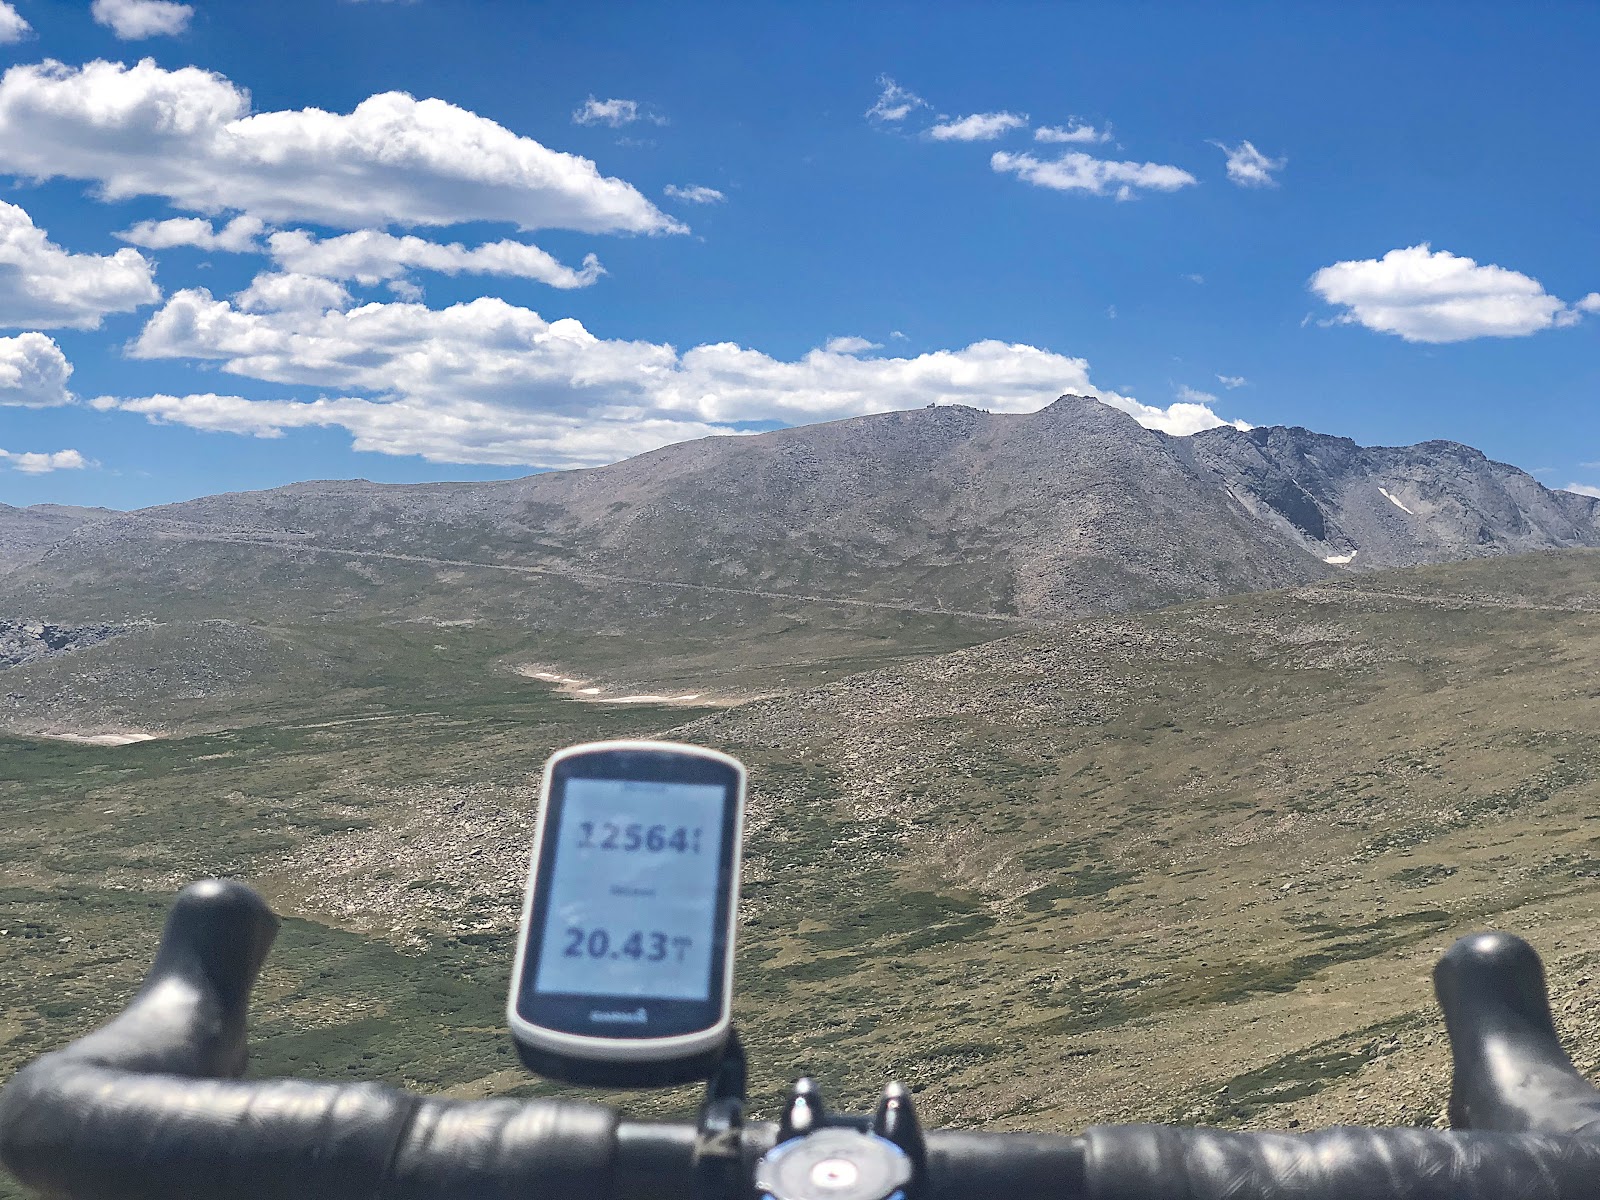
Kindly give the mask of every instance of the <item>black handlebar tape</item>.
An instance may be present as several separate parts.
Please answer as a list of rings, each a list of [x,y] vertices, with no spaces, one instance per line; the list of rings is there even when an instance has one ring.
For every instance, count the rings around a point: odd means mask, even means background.
[[[928,1200],[1075,1200],[1084,1195],[1084,1143],[1082,1138],[1025,1133],[972,1133],[936,1129],[925,1134],[928,1188],[921,1194]]]
[[[260,897],[243,884],[212,880],[183,889],[170,914],[153,967],[130,1006],[109,1024],[19,1072],[0,1093],[0,1157],[17,1177],[46,1196],[176,1200],[229,1197],[349,1200],[356,1197],[535,1197],[595,1200],[609,1194],[618,1118],[606,1107],[550,1101],[432,1101],[371,1084],[335,1085],[286,1080],[245,1083],[202,1077],[239,1074],[245,1062],[245,1017],[250,989],[276,931],[277,921]]]
[[[5,1162],[19,1179],[47,1196],[89,1200],[441,1200],[601,1200],[628,1195],[613,1183],[618,1118],[604,1107],[557,1101],[431,1101],[372,1084],[332,1085],[287,1080],[246,1083],[133,1074],[74,1064],[54,1066],[43,1060],[6,1089]],[[634,1190],[635,1197],[660,1193]]]
[[[1566,1136],[1397,1129],[1333,1128],[1302,1135],[1227,1132],[1151,1125],[1090,1128],[1086,1133],[1086,1200],[1520,1200],[1600,1200],[1600,1143]]]
[[[1522,939],[1503,933],[1482,933],[1458,939],[1433,971],[1436,990],[1449,1033],[1454,1067],[1449,1117],[1456,1128],[1600,1135],[1600,1094],[1579,1074],[1561,1046],[1554,1027],[1542,965],[1536,952]]]

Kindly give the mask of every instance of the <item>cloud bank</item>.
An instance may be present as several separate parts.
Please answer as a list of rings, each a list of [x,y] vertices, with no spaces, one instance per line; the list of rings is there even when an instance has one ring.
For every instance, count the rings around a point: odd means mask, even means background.
[[[307,109],[252,113],[249,94],[221,75],[193,67],[167,71],[148,58],[131,67],[98,60],[77,69],[55,61],[12,67],[0,79],[0,170],[36,179],[68,178],[91,181],[104,199],[161,196],[180,208],[207,214],[241,212],[273,223],[312,222],[344,229],[450,225],[469,221],[504,221],[523,229],[564,228],[587,232],[670,233],[684,230],[627,182],[601,175],[592,160],[553,150],[448,102],[392,92],[371,96],[346,114]]]
[[[1066,391],[1096,396],[1152,427],[1183,434],[1225,423],[1205,405],[1180,403],[1163,410],[1093,387],[1086,362],[1027,345],[991,341],[909,357],[868,357],[875,343],[846,337],[789,362],[730,343],[705,344],[680,352],[670,345],[597,337],[574,319],[551,320],[491,296],[437,310],[406,302],[337,307],[338,297],[314,292],[330,281],[287,275],[265,278],[231,301],[197,288],[178,292],[152,317],[131,350],[135,358],[213,360],[229,373],[263,382],[326,389],[331,395],[315,400],[251,400],[232,395],[101,397],[94,404],[202,429],[268,436],[307,426],[341,427],[353,434],[356,448],[446,462],[563,467],[597,465],[685,438],[735,432],[752,422],[804,423],[940,402],[1015,412],[1036,410]]]

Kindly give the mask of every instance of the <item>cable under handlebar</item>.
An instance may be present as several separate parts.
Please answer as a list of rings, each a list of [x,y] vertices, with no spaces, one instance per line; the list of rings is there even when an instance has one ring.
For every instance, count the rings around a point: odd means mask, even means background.
[[[127,1009],[104,1027],[24,1068],[0,1093],[0,1156],[17,1177],[47,1196],[229,1200],[515,1197],[590,1200],[688,1194],[693,1176],[694,1126],[627,1122],[603,1106],[555,1100],[440,1101],[372,1084],[330,1084],[294,1080],[236,1081],[244,1066],[248,995],[277,930],[277,920],[257,894],[239,882],[211,881],[187,887],[174,903],[152,971]],[[1600,1200],[1600,1096],[1578,1075],[1556,1039],[1537,956],[1519,939],[1487,933],[1458,942],[1435,972],[1457,1062],[1452,1117],[1481,1131],[1342,1129],[1287,1135],[1139,1126],[1096,1127],[1079,1137],[934,1131],[927,1134],[926,1200],[1154,1200],[1173,1196],[1195,1200],[1435,1200]],[[775,1127],[756,1123],[743,1129],[741,1150],[748,1167],[773,1144]]]

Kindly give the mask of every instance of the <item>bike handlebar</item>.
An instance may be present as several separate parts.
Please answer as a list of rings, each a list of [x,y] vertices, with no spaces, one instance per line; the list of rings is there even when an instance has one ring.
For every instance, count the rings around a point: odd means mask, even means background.
[[[240,882],[208,881],[185,888],[173,905],[153,967],[130,1005],[107,1025],[25,1067],[0,1092],[0,1157],[18,1178],[48,1197],[107,1200],[310,1200],[466,1200],[470,1197],[614,1200],[692,1194],[697,1176],[695,1125],[625,1121],[605,1106],[557,1100],[442,1101],[371,1084],[330,1084],[296,1080],[236,1081],[244,1066],[248,995],[279,925],[261,897]],[[1338,1128],[1294,1136],[1143,1125],[1094,1127],[1079,1136],[932,1131],[927,1134],[924,1198],[956,1200],[1379,1200],[1600,1200],[1600,1096],[1574,1069],[1554,1033],[1539,957],[1520,939],[1490,932],[1457,941],[1434,972],[1456,1062],[1450,1112],[1457,1131]],[[750,1195],[755,1162],[776,1140],[776,1126],[752,1123],[739,1132],[736,1194]]]

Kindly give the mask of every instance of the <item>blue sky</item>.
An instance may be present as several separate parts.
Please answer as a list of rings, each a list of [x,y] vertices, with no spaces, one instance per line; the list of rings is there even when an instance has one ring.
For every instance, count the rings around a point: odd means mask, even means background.
[[[606,462],[680,439],[950,401],[1027,412],[1064,391],[1093,391],[1154,427],[1181,433],[1221,421],[1303,425],[1373,445],[1453,438],[1530,470],[1549,486],[1600,486],[1600,224],[1595,218],[1600,8],[1590,5],[609,4],[348,0],[264,3],[12,0],[0,22],[0,502],[134,506],[308,478],[479,479]]]

